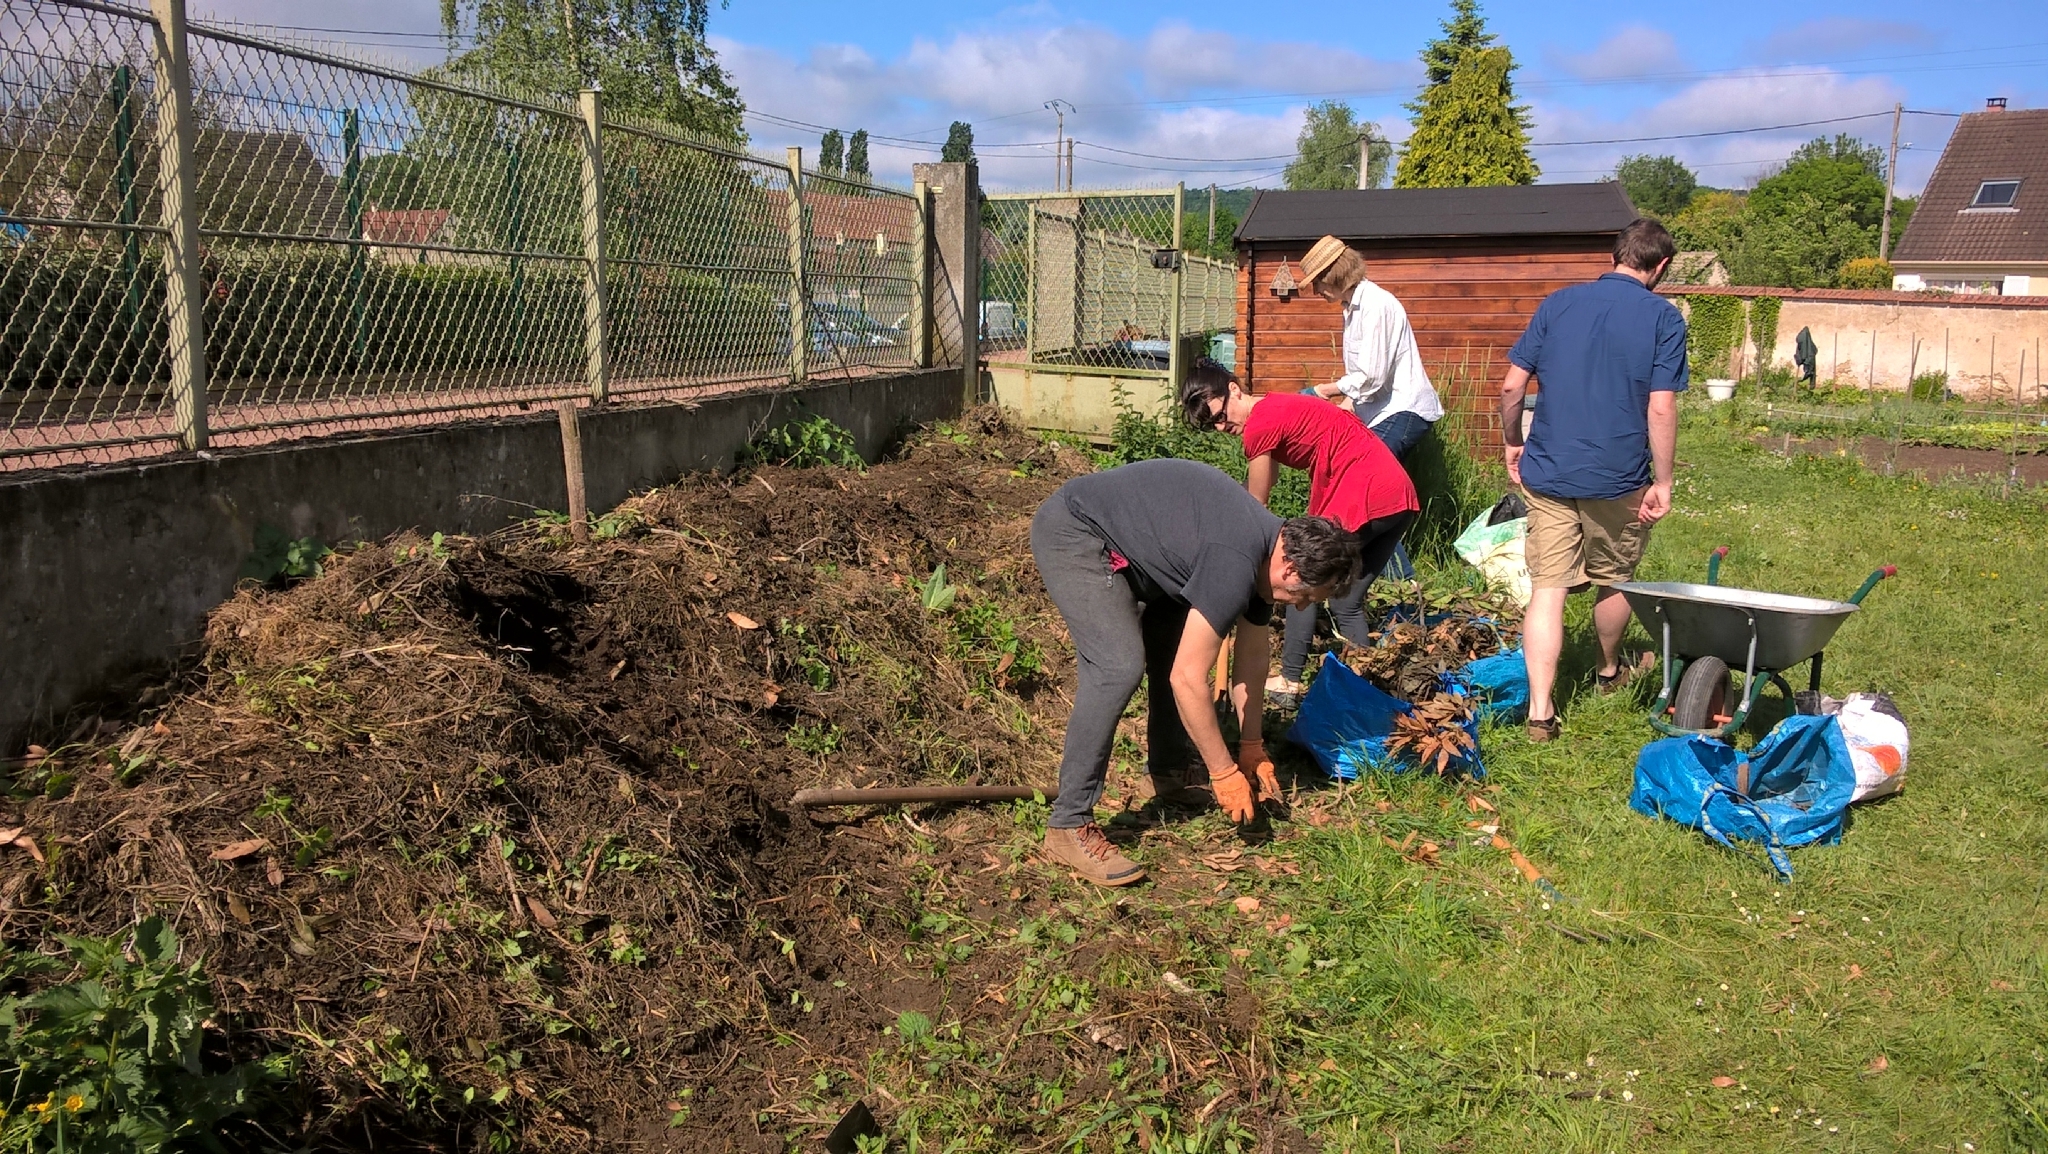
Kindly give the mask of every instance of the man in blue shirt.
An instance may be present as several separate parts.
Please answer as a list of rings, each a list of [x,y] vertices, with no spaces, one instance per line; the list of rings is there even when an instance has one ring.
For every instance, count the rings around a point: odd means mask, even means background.
[[[1594,618],[1602,652],[1598,688],[1610,693],[1626,680],[1619,653],[1631,610],[1612,586],[1632,579],[1653,524],[1670,510],[1677,424],[1676,393],[1687,388],[1686,323],[1676,308],[1653,291],[1675,252],[1674,242],[1661,223],[1639,218],[1621,231],[1613,249],[1614,270],[1591,282],[1562,289],[1546,298],[1509,354],[1511,365],[1502,384],[1501,411],[1507,470],[1524,491],[1530,512],[1525,548],[1533,592],[1524,623],[1525,656],[1530,683],[1529,738],[1547,742],[1559,733],[1552,693],[1563,640],[1563,608],[1568,593],[1596,587]],[[1532,375],[1541,383],[1540,402],[1523,444],[1523,401]]]

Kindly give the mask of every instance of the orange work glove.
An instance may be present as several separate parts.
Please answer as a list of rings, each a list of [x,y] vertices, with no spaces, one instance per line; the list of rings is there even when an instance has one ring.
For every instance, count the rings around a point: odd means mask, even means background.
[[[1245,774],[1233,768],[1221,775],[1211,771],[1211,788],[1219,805],[1234,822],[1243,823],[1251,821],[1254,816],[1255,808],[1251,781]]]
[[[1281,799],[1282,791],[1274,766],[1266,754],[1262,741],[1240,741],[1237,754],[1237,762],[1240,772],[1249,779],[1256,779],[1259,801],[1275,801]]]

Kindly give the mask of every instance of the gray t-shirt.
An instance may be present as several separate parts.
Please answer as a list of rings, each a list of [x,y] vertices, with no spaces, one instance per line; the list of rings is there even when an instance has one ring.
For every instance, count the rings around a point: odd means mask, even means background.
[[[1256,594],[1256,578],[1277,544],[1281,521],[1226,474],[1209,465],[1178,459],[1155,459],[1130,464],[1068,481],[1054,496],[1130,565],[1126,572],[1141,600],[1168,599],[1198,611],[1220,635],[1242,618],[1258,626],[1270,623],[1273,605]]]

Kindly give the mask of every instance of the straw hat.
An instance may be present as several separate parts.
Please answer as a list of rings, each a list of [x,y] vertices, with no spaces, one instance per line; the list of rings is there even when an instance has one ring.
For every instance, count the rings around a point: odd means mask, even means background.
[[[1344,242],[1332,235],[1325,235],[1313,245],[1301,259],[1304,284],[1311,285],[1329,271],[1350,249]]]

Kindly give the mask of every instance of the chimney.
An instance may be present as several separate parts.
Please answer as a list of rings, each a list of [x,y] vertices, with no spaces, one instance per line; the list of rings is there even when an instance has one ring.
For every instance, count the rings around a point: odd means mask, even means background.
[[[1986,99],[1986,111],[2002,111],[2006,109],[2008,101],[2006,97],[1992,97]]]

